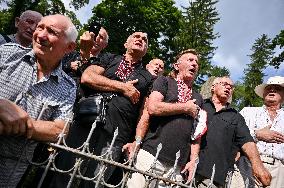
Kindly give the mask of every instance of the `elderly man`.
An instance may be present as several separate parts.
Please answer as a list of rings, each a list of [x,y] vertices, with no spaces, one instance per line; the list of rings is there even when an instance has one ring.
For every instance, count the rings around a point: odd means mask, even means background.
[[[207,187],[210,182],[213,166],[215,163],[215,174],[213,183],[214,183],[213,187],[224,187],[228,171],[233,170],[234,161],[237,151],[241,149],[248,157],[252,164],[254,175],[265,185],[269,185],[271,178],[270,174],[264,167],[261,161],[255,144],[252,137],[250,135],[249,130],[245,123],[245,121],[241,115],[229,105],[228,101],[232,94],[234,86],[232,80],[227,77],[218,77],[213,81],[211,89],[212,94],[212,98],[205,100],[204,107],[208,114],[208,130],[206,134],[202,139],[199,160],[199,164],[197,170],[196,180],[197,186],[199,188]]]
[[[99,155],[104,151],[110,143],[115,129],[118,128],[118,135],[115,142],[112,154],[112,158],[117,161],[120,159],[122,151],[122,146],[128,142],[133,136],[135,129],[140,108],[144,98],[148,92],[149,87],[151,86],[153,77],[142,65],[142,57],[147,53],[148,43],[147,34],[142,32],[136,32],[130,35],[124,45],[126,49],[126,53],[122,55],[107,54],[98,59],[83,72],[81,79],[81,84],[85,86],[84,91],[85,96],[84,100],[92,99],[95,95],[100,94],[113,97],[107,104],[106,121],[102,127],[99,123],[90,140],[90,150],[94,152],[94,154]],[[88,122],[83,125],[79,132],[74,132],[74,137],[77,134],[86,135],[85,140],[90,131],[91,126],[93,122]],[[87,169],[83,169],[88,177],[94,177],[96,173],[95,171],[96,165],[94,161],[90,161]],[[113,172],[113,168],[109,167],[104,176],[105,181],[107,181]],[[80,184],[80,187],[92,187],[94,186],[93,182],[85,181]],[[83,144],[80,141],[78,145]],[[58,184],[57,187],[62,186]]]
[[[268,169],[272,176],[272,180],[269,187],[273,188],[277,188],[284,187],[284,182],[283,178],[284,174],[284,125],[283,127],[284,119],[284,112],[281,106],[284,102],[284,77],[279,76],[275,76],[269,78],[265,84],[261,84],[255,87],[255,92],[259,97],[263,98],[264,105],[261,107],[246,107],[239,112],[243,115],[250,130],[250,132],[253,137],[259,151],[261,159],[265,167]],[[241,158],[238,164],[244,180],[250,176],[242,174],[244,172],[248,175],[248,172],[243,169],[251,168],[249,162],[246,158],[242,157]]]
[[[23,47],[17,44],[5,44],[0,47],[0,104],[0,126],[1,130],[0,143],[0,147],[1,153],[0,158],[0,187],[15,187],[28,166],[28,162],[32,157],[34,149],[38,141],[54,142],[58,139],[58,135],[62,132],[65,123],[68,119],[68,115],[72,108],[75,98],[75,84],[73,80],[63,72],[61,68],[60,59],[66,54],[74,50],[76,45],[75,41],[77,36],[77,32],[75,27],[69,18],[59,14],[43,17],[39,23],[33,35],[33,49]]]
[[[163,75],[164,71],[164,62],[160,59],[154,58],[156,59],[152,59],[146,66],[146,68],[153,76],[157,77]]]
[[[25,47],[31,46],[33,33],[34,32],[39,21],[41,20],[42,16],[39,12],[34,11],[30,10],[26,10],[28,11],[23,12],[20,17],[16,17],[15,20],[15,27],[17,28],[17,32],[15,34],[9,35],[0,35],[0,45],[6,43],[10,42],[17,43]]]
[[[188,171],[189,175],[188,179],[191,179],[195,163],[195,159],[198,157],[199,147],[199,139],[191,142],[191,136],[194,119],[197,115],[199,109],[203,102],[201,95],[192,90],[192,85],[198,70],[198,57],[196,51],[192,49],[188,49],[178,54],[173,67],[172,77],[168,77],[162,76],[157,78],[154,83],[148,102],[148,110],[142,113],[148,113],[148,115],[142,115],[146,121],[140,120],[142,123],[138,125],[136,135],[136,140],[139,144],[143,138],[143,142],[137,156],[137,161],[135,166],[140,170],[146,171],[150,169],[154,160],[158,144],[162,142],[162,149],[158,158],[158,162],[153,170],[159,175],[163,175],[169,171],[173,167],[177,152],[180,151],[180,158],[178,162],[178,166],[176,170],[177,176],[181,177],[179,173]],[[127,183],[127,187],[145,187],[145,177],[138,173],[133,173],[131,178]],[[160,182],[153,180],[150,185],[150,187],[163,186]],[[146,133],[147,128],[149,123],[149,131]],[[150,115],[151,119],[147,121]],[[181,168],[185,166],[184,170]]]
[[[78,102],[81,103],[80,99],[84,98],[84,94],[92,93],[92,89],[81,85],[80,82],[82,74],[86,68],[94,63],[104,56],[109,55],[100,53],[108,44],[108,33],[103,27],[99,27],[97,31],[88,31],[84,32],[80,39],[80,52],[73,52],[67,55],[63,60],[63,70],[74,79],[76,80],[78,88],[77,89],[77,94],[76,101],[74,105],[74,120],[71,127],[68,135],[66,138],[66,142],[69,147],[77,148],[85,142],[90,130],[91,125],[97,119],[97,114],[94,114],[87,112],[83,114],[79,112],[83,105],[79,105]],[[59,169],[70,169],[74,164],[77,156],[70,152],[62,151],[57,158],[56,164]],[[65,174],[57,173],[53,178],[52,182],[49,187],[66,187],[69,181],[69,176]],[[89,161],[86,165],[84,164],[81,166],[88,166],[88,170],[82,174],[86,176],[92,176],[97,163],[94,161]],[[98,129],[101,128],[97,128],[90,142],[90,148],[94,149],[96,145],[96,140],[100,137]],[[85,103],[86,106],[93,105],[91,104]]]

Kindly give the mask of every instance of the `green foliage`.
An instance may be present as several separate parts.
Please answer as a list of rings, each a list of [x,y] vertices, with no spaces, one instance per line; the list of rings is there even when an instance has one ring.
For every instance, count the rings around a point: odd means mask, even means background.
[[[16,28],[14,27],[14,23],[15,17],[21,16],[19,15],[26,10],[34,10],[39,12],[44,15],[54,14],[58,13],[68,15],[71,19],[77,28],[78,29],[82,28],[80,22],[77,18],[74,12],[66,10],[64,5],[62,1],[60,0],[24,0],[18,1],[20,0],[14,0],[8,1],[2,0],[7,3],[7,8],[0,11],[0,32],[2,33],[9,34],[14,33],[16,32]],[[82,6],[84,2],[89,2],[86,0],[84,1],[76,0],[71,1],[74,3],[79,2]]]
[[[279,34],[272,40],[272,44],[271,44],[270,48],[274,50],[277,47],[279,47],[281,50],[284,46],[284,30],[281,30]],[[270,63],[270,65],[276,67],[274,68],[278,69],[280,65],[284,60],[284,50],[282,50],[279,54],[273,57]]]
[[[185,49],[192,48],[196,49],[200,55],[200,59],[199,63],[200,69],[198,78],[196,84],[199,85],[203,83],[205,78],[212,75],[217,76],[224,74],[227,75],[229,71],[223,68],[212,67],[211,62],[212,58],[217,47],[213,47],[213,42],[219,35],[218,33],[214,33],[214,26],[219,19],[216,9],[215,4],[219,1],[205,0],[200,0],[198,1],[190,1],[190,7],[184,8],[185,12],[183,12],[184,17],[180,31],[177,36],[175,42],[175,47],[173,50],[174,52],[178,52]]]
[[[173,38],[179,30],[179,24],[181,17],[181,12],[174,6],[174,2],[171,0],[120,0],[116,1],[112,0],[104,0],[93,9],[93,15],[89,23],[90,24],[94,21],[101,23],[107,30],[110,37],[108,51],[116,53],[123,54],[125,51],[123,44],[124,44],[128,36],[134,32],[139,31],[145,32],[148,34],[149,44],[148,52],[144,60],[147,62],[154,57],[165,57],[166,51],[171,48]]]
[[[235,99],[238,99],[236,103],[239,107],[239,108],[247,106],[261,106],[262,104],[262,99],[255,94],[254,89],[259,84],[263,83],[263,78],[265,75],[263,71],[268,65],[272,57],[273,51],[268,47],[271,45],[271,41],[272,40],[267,37],[268,36],[263,34],[261,37],[256,40],[252,47],[252,54],[248,56],[250,56],[251,63],[246,66],[248,67],[244,70],[243,85],[239,84],[235,93]]]

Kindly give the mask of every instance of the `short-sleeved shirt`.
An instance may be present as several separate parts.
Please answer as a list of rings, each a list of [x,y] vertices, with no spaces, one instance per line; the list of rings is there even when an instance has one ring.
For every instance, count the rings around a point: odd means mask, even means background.
[[[15,103],[28,113],[33,119],[38,119],[40,113],[42,112],[41,120],[62,120],[66,121],[69,117],[75,99],[76,89],[74,81],[62,71],[61,65],[60,65],[48,75],[45,76],[39,80],[37,80],[37,67],[35,54],[32,49],[23,47],[17,44],[9,43],[0,46],[0,99],[7,99]],[[7,172],[15,167],[7,166],[6,159],[16,162],[19,158],[32,159],[33,151],[37,143],[38,142],[32,140],[28,140],[23,136],[8,136],[0,135],[0,151],[1,149],[0,158],[0,171],[3,171],[3,165],[7,168]]]
[[[188,159],[190,153],[191,135],[193,128],[193,124],[194,120],[191,116],[183,114],[178,115],[162,116],[151,116],[150,121],[149,130],[142,144],[142,149],[146,150],[155,156],[157,151],[158,144],[162,143],[162,149],[160,152],[158,159],[159,161],[168,166],[172,166],[174,164],[176,157],[176,153],[180,150],[180,157],[178,163],[180,167],[185,165]],[[178,103],[178,88],[177,83],[175,79],[168,77],[162,76],[157,78],[154,82],[153,86],[152,91],[157,91],[164,96],[164,102],[173,103]],[[196,104],[202,107],[203,101],[201,95],[193,91],[192,96],[193,99],[196,99]]]
[[[129,98],[120,93],[116,93],[117,96],[113,97],[111,101],[108,103],[108,107],[105,128],[111,133],[118,127],[119,134],[116,140],[116,144],[120,146],[128,142],[130,138],[134,136],[134,133],[136,128],[138,115],[139,115],[139,110],[141,107],[143,100],[147,95],[152,84],[154,78],[143,66],[141,61],[135,65],[134,70],[128,77],[126,81],[138,79],[138,83],[134,84],[136,88],[140,93],[140,101],[136,104],[132,103]],[[104,68],[105,69],[104,76],[112,80],[122,81],[115,73],[117,70],[121,61],[124,60],[124,56],[111,54],[109,53],[102,56],[95,64]],[[86,95],[94,93],[99,91],[92,90],[86,91],[85,89],[84,91]]]
[[[243,117],[234,109],[228,105],[224,108],[217,112],[213,103],[210,99],[206,99],[203,108],[207,111],[208,117],[208,129],[206,134],[202,137],[201,148],[199,158],[199,164],[197,169],[197,173],[207,178],[211,178],[212,170],[214,163],[216,168],[215,174],[214,181],[220,185],[224,185],[225,179],[228,172],[230,170],[233,168],[234,160],[237,152],[245,143],[249,142],[253,142],[253,138],[251,136],[248,128]]]

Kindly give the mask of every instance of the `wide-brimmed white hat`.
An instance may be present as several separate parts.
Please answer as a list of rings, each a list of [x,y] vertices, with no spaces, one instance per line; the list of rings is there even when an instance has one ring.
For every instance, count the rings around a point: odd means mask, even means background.
[[[269,85],[279,85],[284,88],[284,77],[278,76],[273,76],[275,77],[271,77],[268,79],[266,84],[261,84],[255,87],[255,93],[262,98],[263,98],[263,95],[265,87],[267,87]]]

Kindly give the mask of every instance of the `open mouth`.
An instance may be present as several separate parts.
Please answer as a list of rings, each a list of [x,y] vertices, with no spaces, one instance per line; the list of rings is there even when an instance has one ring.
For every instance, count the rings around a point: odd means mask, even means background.
[[[192,74],[195,74],[196,70],[195,68],[191,68],[190,70],[189,68],[189,72]]]
[[[142,47],[142,43],[137,41],[137,42],[134,43],[134,45],[139,46],[141,48]]]
[[[158,70],[156,69],[155,68],[153,72],[157,75],[158,74]]]

